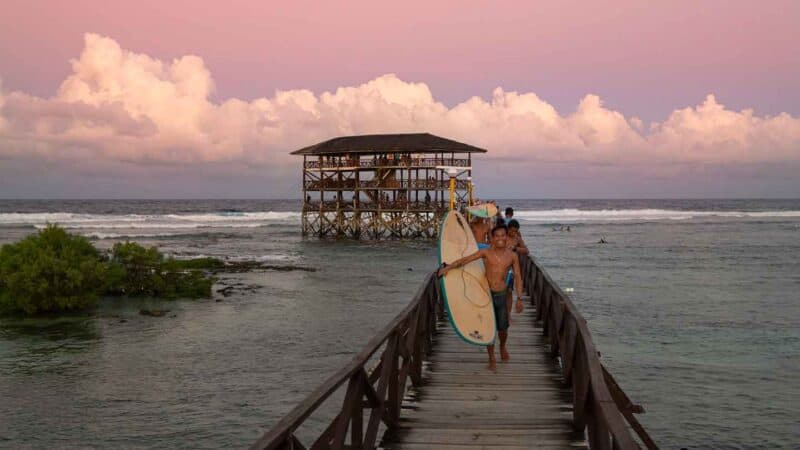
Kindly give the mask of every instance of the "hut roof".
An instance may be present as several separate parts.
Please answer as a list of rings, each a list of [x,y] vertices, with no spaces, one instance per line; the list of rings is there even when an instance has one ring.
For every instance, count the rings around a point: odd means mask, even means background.
[[[351,153],[369,154],[388,153],[433,153],[444,152],[467,153],[486,153],[485,149],[480,148],[427,133],[416,133],[414,134],[382,134],[349,136],[335,138],[291,152],[292,155],[333,155]]]

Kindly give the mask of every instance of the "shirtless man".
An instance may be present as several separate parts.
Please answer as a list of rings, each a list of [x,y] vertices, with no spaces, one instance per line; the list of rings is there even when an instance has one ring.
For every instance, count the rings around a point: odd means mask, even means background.
[[[490,229],[486,219],[476,216],[475,215],[470,223],[470,227],[472,231],[479,248],[479,249],[488,248],[488,236]]]
[[[508,241],[507,246],[513,251],[518,254],[527,255],[529,251],[520,233],[520,224],[516,219],[512,219],[507,223],[508,231]]]
[[[481,249],[471,255],[462,258],[443,266],[438,272],[439,277],[443,276],[452,269],[462,266],[480,258],[483,259],[487,280],[490,288],[495,317],[499,338],[501,359],[506,362],[510,357],[506,348],[507,334],[509,323],[509,311],[506,305],[508,301],[507,293],[506,278],[509,268],[513,268],[513,272],[516,279],[521,280],[518,256],[507,247],[507,229],[505,225],[496,225],[491,232],[491,244],[489,248]],[[488,367],[490,371],[496,372],[496,361],[494,353],[494,345],[488,345],[487,349],[489,358]],[[516,312],[520,314],[523,310],[522,283],[517,283],[518,299],[516,305]]]
[[[520,226],[519,222],[515,219],[510,219],[507,224],[508,230],[508,238],[507,247],[517,255],[525,255],[529,254],[529,250],[525,244],[519,230]],[[507,306],[510,317],[513,300],[513,290],[515,278],[513,273],[510,270],[507,276],[507,293],[508,299]]]

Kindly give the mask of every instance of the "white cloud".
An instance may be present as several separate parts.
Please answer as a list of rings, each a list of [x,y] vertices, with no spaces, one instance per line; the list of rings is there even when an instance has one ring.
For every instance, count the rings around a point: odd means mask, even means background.
[[[437,101],[426,83],[408,83],[389,73],[358,86],[344,87],[317,95],[307,90],[278,91],[272,96],[248,101],[235,99],[213,102],[214,80],[201,58],[189,55],[169,62],[124,50],[112,39],[87,33],[83,52],[72,64],[73,72],[62,84],[53,98],[40,98],[20,92],[5,92],[0,83],[0,157],[46,158],[52,160],[100,159],[138,164],[175,164],[225,162],[282,166],[296,162],[287,152],[330,137],[353,134],[426,131],[488,148],[487,158],[513,158],[522,160],[657,166],[669,163],[770,163],[800,160],[800,118],[785,114],[772,117],[758,117],[752,110],[730,111],[710,95],[700,105],[673,111],[665,121],[645,126],[639,119],[605,107],[597,95],[585,95],[573,113],[563,114],[533,93],[518,93],[496,88],[488,101],[475,96],[451,108]]]

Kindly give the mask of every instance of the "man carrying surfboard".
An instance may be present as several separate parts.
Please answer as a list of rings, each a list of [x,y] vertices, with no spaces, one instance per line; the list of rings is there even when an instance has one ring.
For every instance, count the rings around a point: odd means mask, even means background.
[[[447,264],[440,268],[437,275],[441,277],[451,270],[465,265],[478,259],[483,259],[487,281],[490,288],[497,330],[499,335],[501,359],[506,362],[510,357],[506,347],[509,323],[509,311],[507,307],[507,273],[511,268],[516,279],[521,280],[518,256],[507,247],[508,239],[508,228],[504,225],[497,225],[491,231],[491,246]],[[494,353],[494,344],[487,346],[489,359],[488,368],[492,371],[496,371],[496,361]],[[516,305],[516,312],[520,314],[523,310],[523,296],[521,283],[516,283],[518,298]]]

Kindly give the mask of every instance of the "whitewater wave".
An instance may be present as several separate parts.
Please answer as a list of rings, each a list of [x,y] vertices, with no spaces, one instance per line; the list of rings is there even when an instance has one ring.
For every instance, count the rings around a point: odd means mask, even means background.
[[[135,233],[137,232],[129,233],[110,233],[93,231],[85,234],[86,237],[99,240],[110,239],[137,238],[147,238],[170,237],[183,234],[181,233],[168,233],[170,232],[162,233]]]
[[[776,218],[780,219],[793,218],[800,218],[800,211],[795,210],[773,211],[702,211],[655,209],[614,209],[592,210],[570,209],[558,209],[556,210],[527,210],[515,211],[514,218],[530,222],[559,223],[565,222],[636,221],[688,220],[692,219],[716,217],[721,218],[738,218],[742,219],[755,218]]]
[[[0,213],[0,226],[30,226],[41,229],[51,223],[70,229],[76,229],[100,239],[137,236],[151,237],[175,235],[164,231],[169,230],[182,231],[206,228],[253,228],[265,226],[299,224],[301,214],[297,212],[265,211],[261,212],[223,212],[192,214],[87,214],[63,212],[39,213]],[[552,223],[640,221],[654,221],[683,220],[708,218],[749,219],[800,219],[800,210],[742,211],[716,211],[657,209],[609,209],[595,210],[568,208],[549,210],[517,210],[514,218],[528,222]]]
[[[137,229],[119,232],[112,232],[92,230],[79,230],[78,232],[91,239],[99,240],[110,239],[124,239],[147,238],[151,238],[155,239],[162,238],[180,236],[185,238],[189,237],[204,238],[208,238],[213,236],[224,237],[231,237],[231,234],[219,231],[207,231],[177,230],[161,232],[155,232],[144,229]]]
[[[63,212],[43,213],[0,213],[0,226],[16,225],[42,228],[49,224],[57,224],[65,228],[72,229],[187,229],[216,227],[233,228],[252,228],[277,223],[299,223],[300,213],[294,212],[283,212],[267,211],[265,212],[247,212],[232,214],[228,212],[196,214],[179,214],[145,215],[136,214],[120,215],[98,214],[84,214]]]

